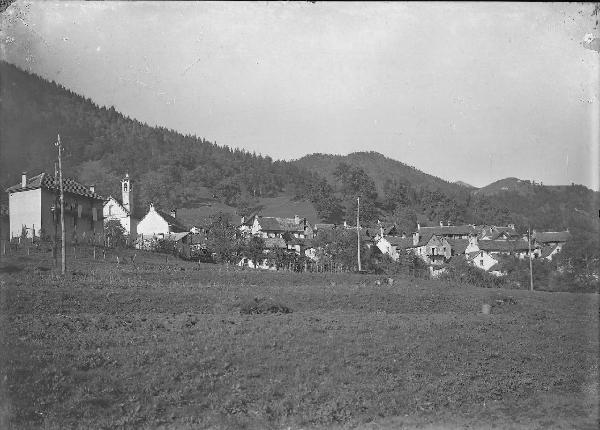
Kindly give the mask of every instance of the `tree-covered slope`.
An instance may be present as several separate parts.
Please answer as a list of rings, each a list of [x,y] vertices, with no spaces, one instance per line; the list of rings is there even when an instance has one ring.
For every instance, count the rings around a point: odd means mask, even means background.
[[[305,187],[316,180],[313,175],[290,163],[273,161],[270,157],[217,145],[203,138],[179,133],[162,127],[152,127],[124,116],[112,108],[101,107],[61,86],[19,69],[5,62],[0,62],[0,185],[4,188],[17,182],[21,171],[36,172],[53,170],[57,151],[53,144],[59,132],[64,148],[64,173],[89,184],[95,182],[100,193],[107,194],[118,192],[120,177],[127,172],[136,180],[137,194],[140,205],[150,201],[167,206],[193,206],[203,198],[196,190],[209,188],[216,197],[227,203],[240,202],[251,197],[274,197],[285,191],[293,195],[298,187]]]
[[[346,155],[312,154],[305,156],[295,161],[298,166],[309,170],[325,177],[330,181],[335,181],[334,172],[340,162],[363,169],[373,180],[379,193],[383,193],[386,181],[393,181],[401,183],[411,184],[416,187],[442,191],[450,194],[461,191],[461,187],[437,177],[430,175],[404,163],[387,157],[377,152],[357,152]]]

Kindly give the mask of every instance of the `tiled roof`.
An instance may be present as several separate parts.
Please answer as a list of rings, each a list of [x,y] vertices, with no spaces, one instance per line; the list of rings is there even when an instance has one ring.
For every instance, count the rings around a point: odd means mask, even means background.
[[[304,223],[302,218],[299,224],[296,223],[294,218],[265,217],[259,217],[259,222],[262,231],[292,232],[304,232]]]
[[[412,246],[413,242],[412,238],[404,238],[400,236],[386,236],[384,237],[390,244],[391,245],[401,249],[408,248]]]
[[[419,247],[427,245],[433,235],[433,233],[423,233],[419,235],[419,240],[417,244],[415,245],[411,245],[411,247]]]
[[[52,176],[45,173],[40,174],[27,179],[26,187],[23,187],[19,184],[7,188],[6,191],[10,193],[36,189],[41,188],[52,191],[59,191],[60,189],[59,181]],[[99,195],[93,192],[87,187],[70,178],[65,177],[63,180],[63,188],[64,192],[82,196],[89,197],[94,199],[103,200]]]
[[[447,226],[425,227],[421,227],[419,231],[422,235],[426,234],[446,236],[447,235],[462,235],[477,234],[477,230],[474,226],[470,225],[464,225],[460,226]]]
[[[541,258],[545,258],[551,255],[558,247],[558,245],[543,245],[541,251],[542,251],[541,256]]]
[[[490,252],[508,252],[527,251],[529,248],[528,242],[521,240],[511,241],[483,240],[478,242],[479,249],[484,250]]]
[[[469,240],[467,239],[447,239],[447,240],[455,254],[464,254],[466,249],[467,248],[469,244]]]
[[[571,235],[569,231],[563,231],[559,232],[535,232],[532,236],[535,241],[541,243],[562,242],[566,242],[571,239]]]
[[[155,211],[167,222],[169,226],[177,230],[182,230],[180,231],[184,232],[188,230],[186,226],[181,222],[177,219],[169,214],[166,213],[161,210],[155,208]]]

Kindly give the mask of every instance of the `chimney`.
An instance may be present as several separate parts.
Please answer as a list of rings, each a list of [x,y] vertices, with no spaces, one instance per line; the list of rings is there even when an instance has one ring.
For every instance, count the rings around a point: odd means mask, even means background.
[[[240,224],[244,224],[245,222],[245,216],[242,216],[241,219]]]
[[[298,215],[294,215],[294,220],[295,224],[300,224],[300,219]]]
[[[150,211],[154,211],[155,210],[154,205],[151,201],[149,204],[149,209]]]
[[[174,218],[176,218],[176,213],[177,213],[176,209],[172,209],[170,213],[170,215]]]
[[[27,176],[26,172],[22,172],[21,185],[22,188],[25,188],[27,185]]]
[[[344,228],[347,228],[348,226],[346,221],[344,219]]]
[[[450,226],[450,223],[448,219],[447,224],[447,226]]]
[[[440,221],[439,223],[440,227],[441,227],[445,226],[443,225],[443,221]]]
[[[507,225],[509,226],[508,227],[513,230],[515,229],[515,225],[512,223]]]
[[[420,224],[421,223],[417,222],[417,230],[420,230],[421,228]]]
[[[380,237],[382,238],[384,237],[384,233],[383,226],[380,226]]]
[[[420,236],[418,232],[414,232],[413,235],[413,246],[415,246],[418,244],[420,237],[418,236]]]
[[[89,186],[89,190],[93,193],[95,193],[95,186],[94,184]]]

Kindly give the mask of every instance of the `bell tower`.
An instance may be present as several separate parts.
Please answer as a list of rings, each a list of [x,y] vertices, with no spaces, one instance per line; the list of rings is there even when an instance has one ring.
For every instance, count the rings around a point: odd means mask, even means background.
[[[123,205],[129,212],[131,214],[133,205],[131,191],[131,182],[128,172],[125,176],[121,181],[122,191],[122,201]]]

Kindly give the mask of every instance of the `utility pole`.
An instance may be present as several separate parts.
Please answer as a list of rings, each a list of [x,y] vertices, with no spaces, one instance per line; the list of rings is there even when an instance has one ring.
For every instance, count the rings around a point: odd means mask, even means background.
[[[62,164],[61,158],[62,154],[62,148],[60,139],[60,135],[58,133],[57,141],[54,145],[58,147],[58,158],[59,172],[60,194],[60,208],[61,230],[61,271],[64,276],[66,269],[65,241],[65,234],[64,211],[64,191],[63,187]]]
[[[530,277],[530,291],[534,291],[533,282],[532,264],[531,245],[531,240],[530,227],[528,227],[528,239],[529,257]]]
[[[359,273],[361,270],[361,265],[360,244],[360,226],[359,222],[360,204],[360,199],[361,198],[357,197],[357,220],[356,224],[357,232],[357,251],[358,267]]]

